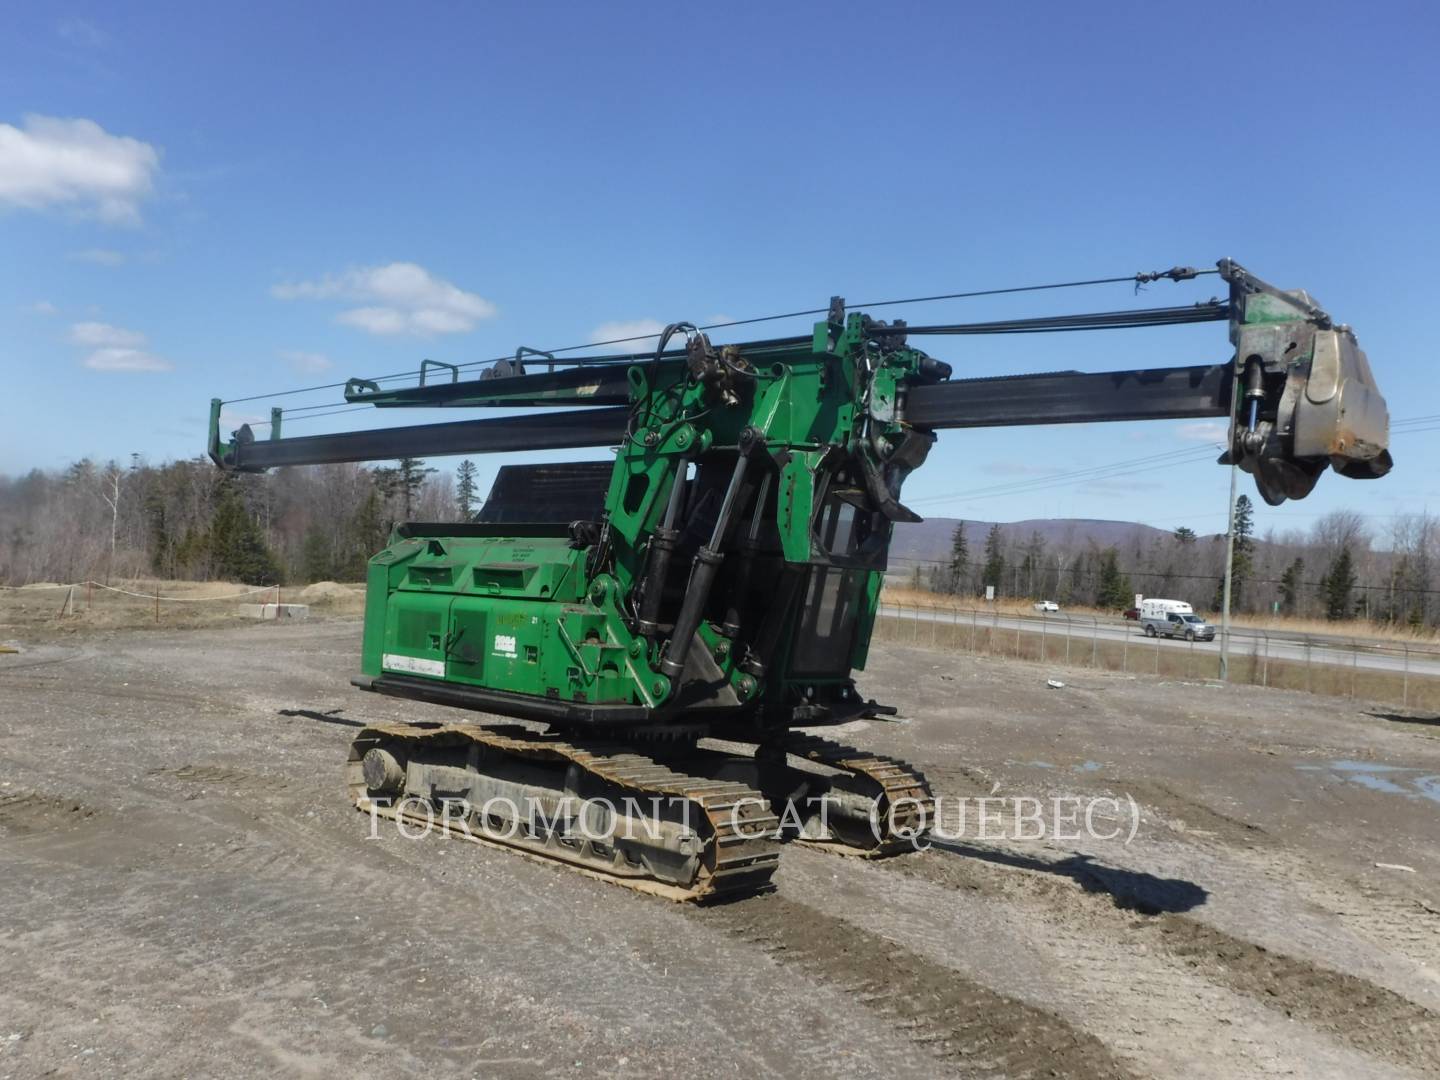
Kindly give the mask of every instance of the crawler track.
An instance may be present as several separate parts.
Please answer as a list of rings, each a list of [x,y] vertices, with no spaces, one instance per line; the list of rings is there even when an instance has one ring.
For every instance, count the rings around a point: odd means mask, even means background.
[[[720,775],[715,766],[734,757],[660,752],[653,758],[620,743],[571,740],[513,725],[413,725],[398,723],[365,727],[352,743],[345,774],[350,797],[361,811],[563,865],[626,887],[680,901],[709,900],[767,891],[777,863],[780,822],[774,802],[785,797],[743,777]],[[794,734],[773,748],[824,769],[824,782],[849,800],[825,833],[798,837],[801,842],[838,854],[877,857],[903,850],[933,821],[934,802],[924,776],[907,764],[814,736]],[[386,780],[378,754],[388,755],[393,767]],[[606,806],[597,820],[588,803]]]
[[[767,890],[779,858],[773,837],[778,823],[763,795],[744,784],[687,775],[619,744],[575,742],[513,726],[382,724],[364,728],[353,741],[345,776],[351,797],[358,809],[387,818],[434,826],[445,799],[466,801],[463,815],[439,820],[447,833],[565,865],[610,882],[676,900],[706,900]],[[580,818],[586,799],[632,806],[649,803],[655,813],[625,833],[597,839],[603,830],[587,831]],[[366,754],[383,749],[406,764],[402,790],[385,792],[366,783]],[[486,795],[497,784],[510,805],[526,799],[541,807],[541,821],[499,818]],[[558,819],[580,829],[556,827]]]
[[[806,839],[801,842],[843,854],[878,857],[910,849],[914,840],[933,825],[935,813],[934,799],[926,777],[907,762],[868,753],[857,748],[815,736],[793,733],[783,744],[787,753],[847,774],[863,783],[875,800],[871,835],[857,837],[849,835],[829,840]]]

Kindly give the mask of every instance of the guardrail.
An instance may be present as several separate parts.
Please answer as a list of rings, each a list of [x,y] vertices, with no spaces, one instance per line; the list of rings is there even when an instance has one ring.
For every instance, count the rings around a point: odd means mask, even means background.
[[[1220,679],[1220,639],[1208,642],[1146,637],[1136,621],[1092,615],[1007,613],[991,608],[957,608],[881,602],[876,627],[877,639],[966,652],[1133,673],[1207,679]],[[1229,655],[1229,681],[1426,707],[1440,707],[1440,646],[1415,642],[1231,628]]]

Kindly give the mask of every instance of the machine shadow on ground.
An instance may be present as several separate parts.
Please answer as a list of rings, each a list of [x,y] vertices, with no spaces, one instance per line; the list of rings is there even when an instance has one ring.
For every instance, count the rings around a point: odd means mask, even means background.
[[[1426,726],[1440,728],[1440,715],[1434,716],[1412,716],[1395,713],[1375,712],[1368,712],[1366,715],[1393,723],[1400,724]]]
[[[1183,879],[1163,878],[1144,872],[1114,868],[1095,863],[1089,855],[1079,854],[1055,861],[952,841],[932,840],[932,850],[952,856],[1069,878],[1088,892],[1108,895],[1119,908],[1149,915],[1188,912],[1206,903],[1210,893],[1200,885]]]
[[[296,709],[283,709],[277,710],[277,715],[289,718],[300,717],[330,724],[354,728],[361,728],[365,726],[363,722],[339,715],[345,710],[337,709],[326,712],[298,708]]]

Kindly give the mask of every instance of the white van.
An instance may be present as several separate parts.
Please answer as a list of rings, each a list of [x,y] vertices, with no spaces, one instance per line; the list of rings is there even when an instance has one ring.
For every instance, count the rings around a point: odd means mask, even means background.
[[[1215,627],[1194,614],[1192,606],[1188,602],[1157,598],[1148,598],[1141,600],[1139,621],[1147,636],[1180,637],[1190,641],[1198,640],[1209,641],[1215,638]]]

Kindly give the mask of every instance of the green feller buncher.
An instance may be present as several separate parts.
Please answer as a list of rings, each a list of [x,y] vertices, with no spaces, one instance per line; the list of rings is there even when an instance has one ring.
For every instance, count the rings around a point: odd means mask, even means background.
[[[1327,466],[1355,479],[1388,472],[1388,412],[1350,328],[1337,324],[1303,292],[1280,291],[1225,259],[1213,271],[1184,268],[1106,281],[1178,280],[1218,273],[1229,297],[1194,305],[987,323],[916,326],[878,320],[834,298],[808,336],[719,345],[690,323],[667,326],[654,353],[574,358],[525,349],[466,378],[460,368],[426,361],[411,385],[349,379],[345,401],[378,407],[524,408],[520,415],[287,438],[273,409],[269,439],[256,439],[247,425],[222,442],[219,399],[212,403],[208,453],[228,471],[440,455],[615,446],[613,463],[505,464],[473,522],[403,522],[369,563],[359,689],[470,710],[448,723],[377,723],[358,732],[345,770],[351,798],[366,812],[427,823],[677,900],[729,896],[767,888],[784,839],[870,856],[902,849],[929,826],[934,804],[925,777],[912,766],[818,737],[812,730],[894,712],[858,691],[852,675],[865,664],[895,523],[920,520],[900,500],[905,477],[924,463],[939,429],[1204,417],[1229,419],[1228,449],[1220,458],[1251,473],[1267,503],[1306,496]],[[1234,354],[1223,364],[953,379],[951,366],[914,347],[915,337],[1130,328],[1227,321]]]

